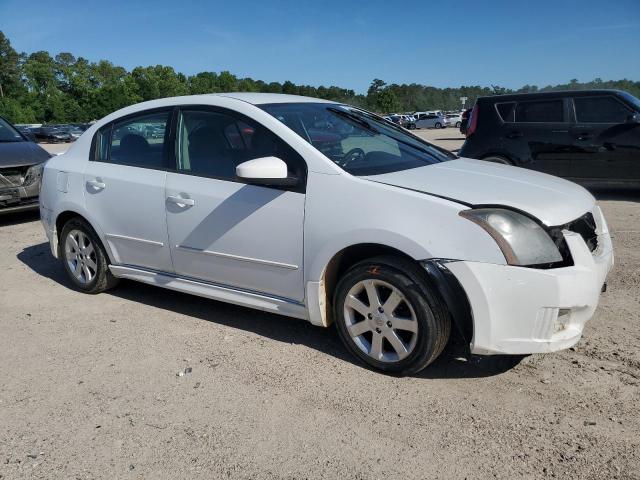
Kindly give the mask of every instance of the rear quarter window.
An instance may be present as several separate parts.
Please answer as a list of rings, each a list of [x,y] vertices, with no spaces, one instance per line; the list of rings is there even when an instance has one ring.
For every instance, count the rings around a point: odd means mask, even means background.
[[[515,102],[507,102],[503,103],[496,103],[496,109],[500,118],[504,122],[513,122],[514,120]]]

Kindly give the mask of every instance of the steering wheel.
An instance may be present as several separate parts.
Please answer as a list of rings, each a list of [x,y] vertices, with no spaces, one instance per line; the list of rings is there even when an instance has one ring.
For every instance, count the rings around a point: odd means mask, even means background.
[[[348,166],[352,162],[364,158],[365,154],[364,150],[360,148],[353,148],[343,155],[342,160],[341,158],[342,167]]]

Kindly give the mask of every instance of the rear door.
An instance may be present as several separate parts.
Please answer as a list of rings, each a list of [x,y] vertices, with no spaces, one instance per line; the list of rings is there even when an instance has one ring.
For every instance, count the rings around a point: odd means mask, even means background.
[[[168,155],[172,145],[170,130],[170,110],[164,109],[139,113],[103,127],[96,135],[94,142],[93,157],[86,165],[84,173],[84,195],[86,208],[103,233],[117,264],[128,265],[163,271],[171,271],[172,267],[166,225],[164,201],[164,188]]]
[[[593,96],[577,96],[573,98],[573,106],[575,114],[575,123],[571,129],[573,143],[571,167],[571,177],[577,179],[603,181],[609,180],[624,181],[640,179],[640,129],[638,124],[627,123],[627,118],[635,112],[614,95],[595,95]]]
[[[568,153],[571,143],[566,102],[563,98],[549,98],[538,100],[511,102],[496,105],[504,122],[500,142],[506,152],[516,152],[521,162],[521,166],[535,170],[559,176],[568,176],[570,171],[570,160]]]
[[[299,301],[304,299],[303,258],[303,237],[306,167],[301,156],[269,130],[236,112],[213,107],[185,107],[180,113],[178,121],[177,160],[177,171],[168,173],[166,185],[166,218],[175,274],[180,276],[199,279],[214,283]],[[244,183],[235,176],[236,165],[245,161],[266,156],[276,156],[287,163],[291,174],[301,179],[297,187],[269,187]]]

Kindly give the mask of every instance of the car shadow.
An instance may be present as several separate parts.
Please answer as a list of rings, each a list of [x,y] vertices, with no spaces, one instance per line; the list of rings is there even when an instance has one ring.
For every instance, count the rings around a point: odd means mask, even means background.
[[[37,209],[20,212],[2,213],[0,211],[0,228],[8,226],[37,221],[40,219],[39,209]]]
[[[243,330],[284,343],[300,344],[347,362],[354,363],[363,369],[367,366],[351,355],[342,344],[335,329],[314,327],[308,322],[200,297],[131,281],[122,281],[119,286],[105,294],[210,322]],[[493,376],[506,372],[515,366],[522,357],[498,356],[488,357],[469,355],[468,346],[452,340],[438,359],[430,366],[413,377],[425,379],[477,378]],[[59,263],[50,253],[48,242],[24,248],[17,256],[19,260],[37,274],[52,280],[70,289],[76,290]]]
[[[618,189],[598,187],[592,187],[588,189],[594,196],[598,200],[625,201],[636,202],[640,202],[640,188],[636,189],[626,188],[628,189]]]

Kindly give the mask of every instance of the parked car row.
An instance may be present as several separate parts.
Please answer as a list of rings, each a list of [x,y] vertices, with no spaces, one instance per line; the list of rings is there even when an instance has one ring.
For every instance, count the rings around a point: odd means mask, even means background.
[[[383,118],[410,130],[425,128],[434,128],[438,129],[450,127],[460,128],[462,123],[461,112],[444,112],[438,110],[434,111],[419,111],[411,113],[397,114],[391,114]]]
[[[89,128],[90,124],[49,124],[36,127],[24,125],[16,125],[15,128],[19,130],[25,137],[32,141],[40,143],[69,143],[78,139],[87,128]]]

